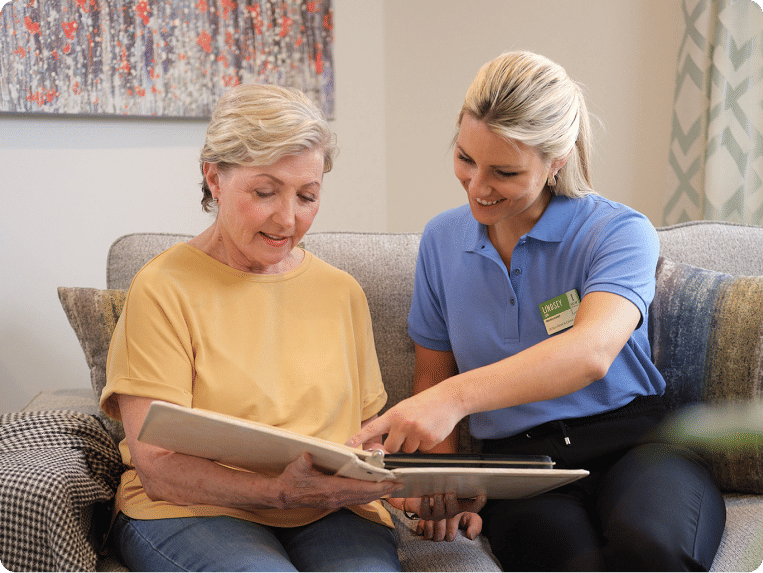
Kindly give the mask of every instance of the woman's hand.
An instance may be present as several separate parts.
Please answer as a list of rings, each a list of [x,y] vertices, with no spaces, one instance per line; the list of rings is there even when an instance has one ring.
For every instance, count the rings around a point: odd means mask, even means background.
[[[285,509],[304,507],[315,507],[329,509],[336,509],[350,505],[362,505],[392,494],[403,486],[392,481],[371,482],[327,475],[313,468],[310,455],[306,453],[287,466],[277,480],[276,489],[279,493],[280,508]]]
[[[482,531],[482,518],[478,513],[470,512],[465,512],[450,518],[437,521],[429,520],[419,520],[416,529],[416,533],[429,540],[436,541],[454,541],[459,529],[463,529],[467,538],[471,540],[475,539]]]
[[[440,494],[418,498],[394,498],[387,500],[391,505],[408,513],[414,513],[419,518],[416,528],[417,534],[434,541],[453,541],[460,527],[464,529],[467,537],[472,540],[481,532],[482,520],[477,512],[483,508],[486,502],[486,496],[479,496],[473,499],[457,499],[454,494]]]
[[[402,450],[407,453],[430,450],[448,437],[458,423],[468,412],[464,411],[463,405],[455,393],[449,392],[450,388],[444,382],[400,402],[381,416],[367,424],[345,443],[349,446],[354,447],[378,439],[384,434],[388,434],[383,443],[385,450],[392,453]]]

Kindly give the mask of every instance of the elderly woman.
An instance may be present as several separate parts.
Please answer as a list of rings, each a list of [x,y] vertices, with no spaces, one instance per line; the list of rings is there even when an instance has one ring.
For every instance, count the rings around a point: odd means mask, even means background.
[[[103,410],[124,422],[126,437],[120,447],[126,467],[117,494],[112,540],[129,569],[144,571],[197,570],[245,571],[307,570],[339,571],[400,570],[391,519],[378,498],[394,493],[398,486],[392,482],[374,483],[328,476],[314,469],[307,454],[295,461],[278,476],[242,471],[203,459],[171,452],[136,440],[150,402],[160,400],[260,422],[341,443],[375,417],[387,399],[377,363],[367,302],[357,281],[297,246],[318,213],[324,172],[331,170],[335,139],[317,108],[299,91],[270,86],[243,85],[222,96],[213,113],[201,157],[204,209],[216,212],[214,223],[198,236],[155,257],[135,276],[112,341],[108,361],[108,380],[101,399]]]
[[[470,428],[487,452],[549,455],[562,468],[582,468],[591,471],[586,479],[526,500],[491,500],[478,515],[471,513],[421,525],[427,537],[441,538],[466,523],[476,532],[482,523],[493,550],[506,570],[640,570],[702,570],[711,566],[725,523],[725,505],[704,461],[690,452],[649,438],[665,414],[662,398],[666,383],[652,362],[648,333],[648,309],[655,292],[655,270],[659,249],[657,233],[644,215],[593,193],[589,165],[591,139],[588,114],[582,92],[561,67],[536,53],[509,52],[484,65],[470,87],[458,118],[453,169],[466,194],[468,204],[441,214],[427,224],[421,243],[408,331],[416,344],[415,396],[401,402],[361,430],[350,444],[388,433],[384,446],[390,451],[455,450],[453,428],[462,417],[470,415]],[[445,515],[459,514],[456,500],[446,501]],[[418,510],[419,500],[408,500],[408,509]]]

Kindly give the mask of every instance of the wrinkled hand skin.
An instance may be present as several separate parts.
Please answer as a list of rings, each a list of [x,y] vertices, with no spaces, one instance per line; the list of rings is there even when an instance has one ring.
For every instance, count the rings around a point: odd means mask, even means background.
[[[379,482],[371,482],[327,475],[315,469],[309,454],[304,454],[288,465],[278,478],[279,500],[279,509],[289,509],[311,507],[333,510],[352,505],[362,505],[392,494],[401,488],[401,484],[389,481]]]

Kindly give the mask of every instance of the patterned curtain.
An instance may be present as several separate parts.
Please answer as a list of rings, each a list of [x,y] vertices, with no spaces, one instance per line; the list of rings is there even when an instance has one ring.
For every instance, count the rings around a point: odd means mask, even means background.
[[[763,10],[751,0],[683,0],[685,32],[679,51],[670,152],[670,194],[663,213],[663,224],[704,219],[763,225]]]

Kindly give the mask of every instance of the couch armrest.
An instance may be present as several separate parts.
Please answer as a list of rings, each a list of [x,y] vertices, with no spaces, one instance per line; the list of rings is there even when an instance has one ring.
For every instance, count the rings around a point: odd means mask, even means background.
[[[25,412],[64,410],[76,412],[96,417],[110,435],[116,446],[124,437],[124,431],[121,423],[110,418],[100,407],[93,394],[92,388],[78,388],[76,389],[64,389],[40,392],[21,410]]]
[[[95,418],[78,412],[51,411],[14,413],[0,416],[0,561],[8,570],[75,571],[95,570],[97,550],[102,540],[94,533],[108,528],[92,527],[110,516],[110,507],[123,467],[119,453],[109,435]]]
[[[64,410],[73,411],[97,417],[99,413],[100,409],[93,396],[93,391],[89,388],[78,388],[76,389],[64,389],[39,392],[22,410],[22,412],[29,412],[59,410]]]

